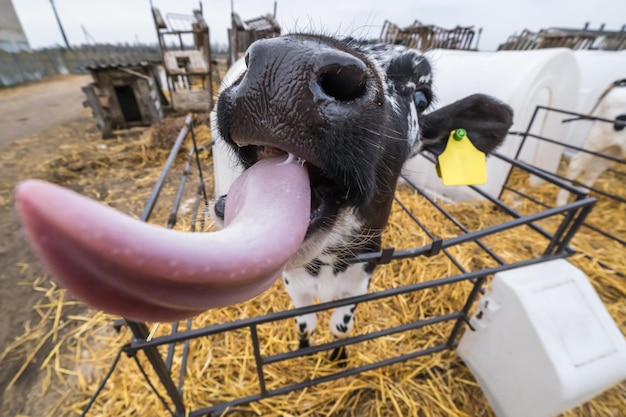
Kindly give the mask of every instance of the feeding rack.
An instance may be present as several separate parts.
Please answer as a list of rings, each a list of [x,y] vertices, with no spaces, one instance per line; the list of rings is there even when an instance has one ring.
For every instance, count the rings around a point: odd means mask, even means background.
[[[130,328],[133,339],[119,351],[117,358],[123,353],[135,359],[142,373],[169,412],[174,416],[216,416],[258,400],[281,395],[305,388],[416,358],[454,349],[457,345],[463,329],[468,326],[471,311],[489,277],[498,272],[566,257],[572,253],[570,242],[589,214],[597,199],[588,196],[586,190],[573,186],[566,181],[521,161],[495,153],[492,157],[501,159],[514,168],[536,176],[560,188],[565,188],[575,196],[575,201],[560,207],[545,207],[533,213],[522,214],[512,205],[475,187],[476,194],[492,203],[495,209],[509,219],[478,230],[471,230],[441,203],[407,178],[403,176],[403,187],[427,200],[432,210],[438,213],[459,232],[454,237],[439,237],[420,219],[421,213],[412,212],[397,194],[396,203],[411,220],[415,229],[428,237],[429,243],[420,246],[399,248],[387,247],[380,252],[360,254],[350,262],[373,262],[384,264],[419,257],[446,256],[461,273],[366,294],[361,296],[217,324],[208,327],[194,328],[190,319],[184,330],[173,322],[171,334],[152,337],[147,324],[122,320],[116,324]],[[419,293],[433,289],[445,290],[456,284],[471,286],[467,296],[454,311],[425,317],[408,317],[406,323],[298,350],[267,355],[263,351],[259,328],[266,325],[284,326],[292,322],[295,316],[327,310],[356,303],[362,305],[372,302],[383,302],[402,295]],[[247,332],[253,346],[255,371],[259,381],[254,393],[242,393],[240,397],[224,401],[216,399],[211,406],[193,410],[184,403],[182,389],[191,348],[190,341],[197,338],[216,337],[243,330]],[[442,339],[407,353],[389,352],[389,356],[376,362],[353,367],[336,367],[336,372],[268,388],[266,368],[279,362],[288,361],[343,346],[354,345],[440,324],[450,323],[450,330]],[[210,149],[211,144],[198,145],[192,119],[188,117],[184,126],[180,132],[143,212],[141,219],[146,222],[150,217],[159,195],[183,143],[191,142],[191,147],[177,193],[172,203],[167,228],[173,228],[177,221],[185,187],[194,187],[196,195],[189,232],[205,227],[196,220],[203,221],[202,210],[208,199],[202,168],[201,156]],[[519,258],[513,261],[488,244],[490,239],[519,229],[530,228],[538,241],[543,242],[542,253]],[[469,243],[477,245],[491,260],[491,266],[472,269],[465,266],[454,253],[454,249]],[[137,357],[140,352],[144,354],[167,395],[163,396],[159,394]],[[117,364],[116,360],[83,412],[87,414]],[[179,356],[181,366],[178,375],[173,375],[174,356]],[[503,192],[516,191],[521,198],[532,198],[506,184]],[[554,227],[548,231],[541,222],[552,219]],[[197,183],[189,185],[192,173],[197,174]],[[167,353],[163,355],[158,347],[167,347]]]

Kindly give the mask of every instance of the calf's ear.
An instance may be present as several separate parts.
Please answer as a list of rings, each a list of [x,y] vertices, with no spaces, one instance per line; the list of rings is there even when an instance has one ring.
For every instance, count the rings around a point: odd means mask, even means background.
[[[427,114],[420,115],[421,146],[417,144],[414,154],[426,149],[436,155],[441,154],[445,149],[451,131],[461,128],[465,129],[470,140],[476,148],[487,154],[495,150],[503,141],[513,121],[513,109],[505,103],[486,95],[476,94],[467,97]]]

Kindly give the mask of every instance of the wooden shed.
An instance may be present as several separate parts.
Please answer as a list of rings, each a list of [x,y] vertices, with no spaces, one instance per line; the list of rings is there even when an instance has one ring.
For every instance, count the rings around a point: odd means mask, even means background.
[[[104,138],[112,138],[114,129],[124,129],[139,126],[148,126],[159,122],[163,116],[163,105],[167,104],[167,100],[162,93],[156,68],[153,64],[146,62],[131,64],[95,64],[87,67],[93,78],[93,82],[81,88],[87,97],[83,105],[90,107]]]

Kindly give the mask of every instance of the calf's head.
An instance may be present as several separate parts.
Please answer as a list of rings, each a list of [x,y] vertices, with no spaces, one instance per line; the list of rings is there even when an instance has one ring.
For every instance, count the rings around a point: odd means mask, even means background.
[[[425,112],[433,100],[431,66],[420,53],[403,47],[307,35],[292,35],[253,43],[246,56],[247,71],[221,92],[216,109],[216,133],[229,145],[246,171],[234,183],[227,196],[219,199],[213,210],[224,219],[225,229],[214,233],[183,233],[150,226],[69,191],[40,181],[27,181],[17,188],[17,208],[28,240],[56,280],[76,296],[99,309],[137,320],[168,321],[189,317],[204,310],[243,301],[260,293],[278,277],[284,267],[302,266],[324,251],[353,253],[377,247],[365,238],[377,234],[386,224],[397,179],[404,160],[424,149],[440,154],[451,130],[463,127],[477,148],[489,153],[502,141],[511,123],[512,112],[508,106],[483,95],[471,96],[432,112]]]
[[[216,108],[217,136],[228,144],[245,170],[267,156],[290,154],[305,162],[309,177],[311,193],[310,221],[305,242],[287,267],[300,267],[322,252],[349,245],[352,253],[373,248],[366,236],[375,236],[386,224],[398,175],[405,160],[423,150],[442,153],[451,130],[463,127],[477,147],[488,154],[500,144],[512,122],[512,110],[501,102],[483,95],[474,95],[430,113],[425,113],[433,100],[431,67],[427,59],[417,51],[400,46],[368,43],[351,39],[340,41],[327,37],[307,35],[291,35],[278,38],[257,41],[246,51],[246,71],[221,92]],[[218,217],[223,217],[222,210],[226,196],[222,196],[215,208]]]

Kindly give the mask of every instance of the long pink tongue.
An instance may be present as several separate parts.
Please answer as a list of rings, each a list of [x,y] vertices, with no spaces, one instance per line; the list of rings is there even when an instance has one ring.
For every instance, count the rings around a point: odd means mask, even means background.
[[[268,288],[279,275],[288,259],[297,251],[305,236],[310,216],[310,189],[307,170],[295,163],[281,164],[285,157],[264,159],[243,173],[232,186],[227,199],[224,230],[212,233],[185,233],[149,225],[66,189],[39,180],[29,180],[17,185],[17,209],[28,240],[53,277],[76,297],[101,310],[139,321],[174,321],[195,315],[204,310],[241,302],[253,297]]]

